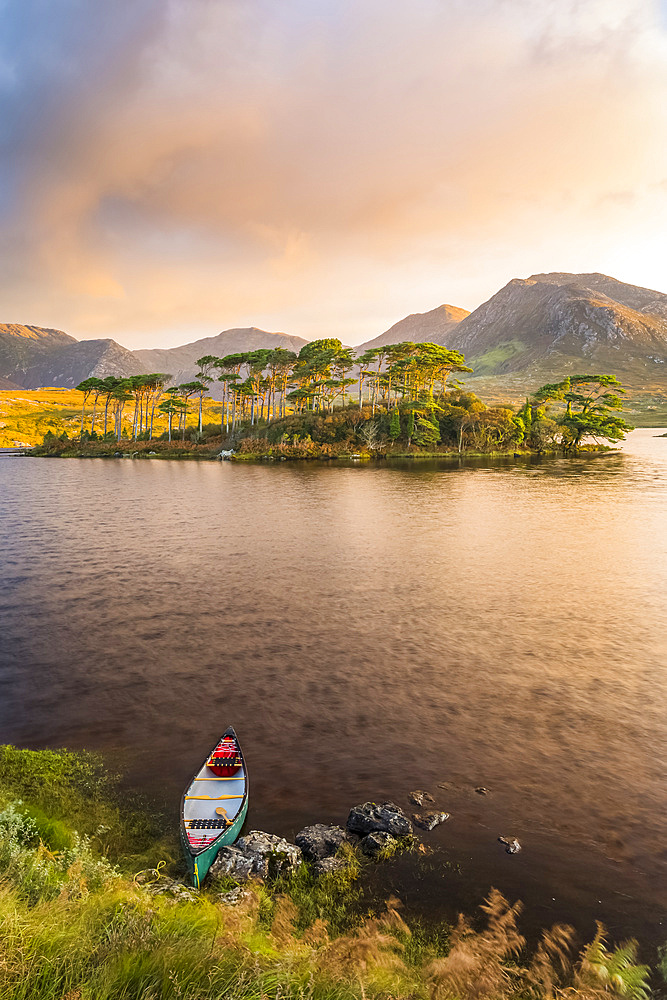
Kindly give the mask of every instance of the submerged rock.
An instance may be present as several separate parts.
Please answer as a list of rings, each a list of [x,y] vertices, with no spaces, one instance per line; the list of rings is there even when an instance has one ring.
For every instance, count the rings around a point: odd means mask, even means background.
[[[371,857],[375,857],[388,847],[390,847],[396,844],[396,838],[386,831],[374,831],[361,839],[361,849],[364,854]]]
[[[433,812],[426,814],[413,814],[412,818],[415,824],[424,830],[431,831],[437,826],[445,822],[450,818],[450,814],[445,812]]]
[[[434,804],[435,800],[433,796],[429,792],[422,790],[415,790],[410,793],[409,796],[410,801],[415,805],[420,806],[425,805]]]
[[[521,846],[518,840],[514,837],[507,838],[500,835],[497,840],[506,846],[506,853],[511,854],[515,854],[521,852]]]
[[[333,857],[341,846],[348,838],[345,830],[340,826],[320,824],[319,823],[304,828],[295,836],[295,843],[300,848],[307,859],[315,861]]]
[[[240,881],[253,877],[262,879],[275,878],[283,874],[294,871],[303,860],[303,856],[299,847],[274,834],[258,831],[252,831],[245,836],[240,838],[235,845],[221,848],[210,870],[211,876],[226,874]]]
[[[394,836],[400,837],[409,835],[412,831],[412,826],[407,816],[401,808],[394,803],[390,802],[380,803],[367,802],[352,808],[348,817],[347,824],[348,831],[364,835],[376,832],[386,832]]]
[[[477,794],[482,795],[487,795],[488,793],[488,789],[483,786],[479,786],[474,789],[474,790]]]

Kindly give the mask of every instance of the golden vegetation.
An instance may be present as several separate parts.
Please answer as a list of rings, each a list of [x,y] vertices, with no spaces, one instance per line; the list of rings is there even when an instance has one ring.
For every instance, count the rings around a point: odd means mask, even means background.
[[[81,407],[82,393],[73,389],[46,388],[35,390],[0,390],[0,448],[34,446],[41,443],[48,432],[58,437],[66,432],[71,439],[79,434],[81,419]],[[207,422],[219,422],[220,404],[210,400],[204,400],[204,414]],[[155,413],[155,431],[158,436],[167,430],[167,416]],[[188,418],[188,433],[197,428],[197,413],[191,413]],[[131,437],[131,413],[124,423],[124,437]]]

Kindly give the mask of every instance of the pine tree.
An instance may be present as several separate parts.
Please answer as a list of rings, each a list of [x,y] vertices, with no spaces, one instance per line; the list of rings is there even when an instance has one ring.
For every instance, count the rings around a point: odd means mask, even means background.
[[[400,414],[397,406],[392,411],[390,420],[389,435],[391,439],[395,441],[400,435],[401,430],[400,423]]]

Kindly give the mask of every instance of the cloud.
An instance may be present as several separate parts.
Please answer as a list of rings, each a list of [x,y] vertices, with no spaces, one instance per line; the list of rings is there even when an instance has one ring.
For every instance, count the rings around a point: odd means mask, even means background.
[[[6,319],[62,326],[78,336],[111,335],[133,346],[179,340],[247,321],[312,337],[334,330],[349,342],[375,334],[406,312],[429,308],[445,299],[472,308],[526,262],[526,273],[570,266],[603,271],[611,238],[628,244],[627,269],[637,266],[637,252],[665,212],[665,40],[656,6],[642,0],[581,0],[536,4],[523,0],[380,2],[376,0],[287,0],[282,5],[266,0],[125,0],[109,5],[67,0],[10,2],[10,28],[0,49],[0,117],[4,123],[1,203]]]

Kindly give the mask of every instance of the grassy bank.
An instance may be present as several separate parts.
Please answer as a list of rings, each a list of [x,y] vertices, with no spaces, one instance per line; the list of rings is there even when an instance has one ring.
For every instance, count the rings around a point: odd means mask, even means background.
[[[94,756],[47,751],[30,752],[3,746],[0,750],[0,996],[5,1000],[130,1000],[249,998],[318,998],[336,1000],[376,998],[421,998],[425,1000],[569,997],[596,1000],[617,996],[638,1000],[647,995],[649,970],[637,964],[633,944],[615,949],[600,936],[582,950],[575,948],[570,930],[560,926],[547,932],[538,948],[529,954],[519,929],[520,904],[510,906],[499,893],[491,891],[479,930],[462,918],[456,928],[407,926],[394,899],[381,912],[364,914],[358,879],[359,861],[353,859],[346,872],[315,878],[306,866],[269,888],[258,883],[245,888],[234,904],[227,898],[230,882],[214,882],[201,894],[181,888],[175,836],[119,797],[117,784]]]

